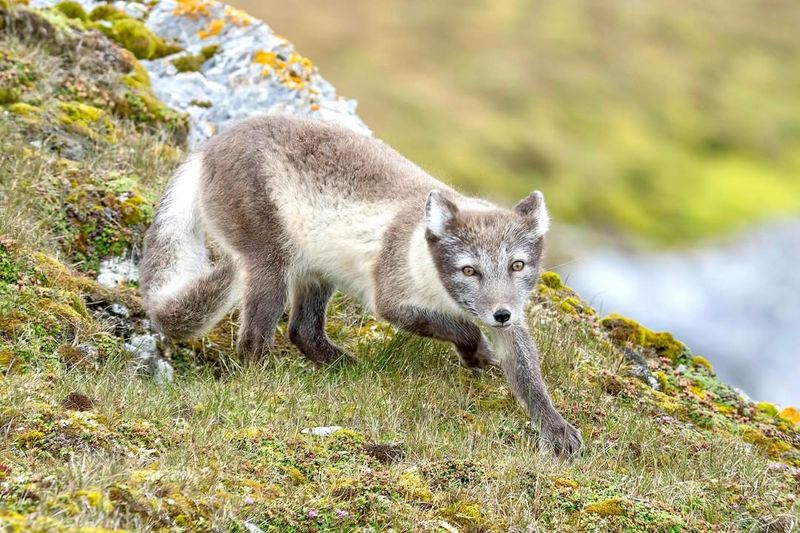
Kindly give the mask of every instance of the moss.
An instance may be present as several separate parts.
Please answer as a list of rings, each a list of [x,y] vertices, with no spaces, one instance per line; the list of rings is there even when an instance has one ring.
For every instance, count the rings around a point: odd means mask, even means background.
[[[26,103],[18,102],[20,103],[15,103],[9,106],[9,111],[17,115],[25,117],[36,117],[42,114],[43,110],[40,108]]]
[[[213,44],[202,48],[199,54],[192,55],[188,54],[172,60],[172,63],[176,68],[178,72],[192,72],[199,71],[203,64],[208,60],[215,55],[219,48],[219,45]]]
[[[177,142],[182,142],[188,132],[189,127],[187,116],[164,105],[147,90],[134,90],[124,94],[123,99],[118,103],[117,112],[120,116],[141,124],[164,126],[170,130]]]
[[[58,117],[59,122],[73,131],[88,138],[95,140],[104,139],[109,142],[114,142],[116,139],[115,127],[108,116],[103,110],[96,107],[78,102],[60,102],[58,106],[60,113]]]
[[[13,103],[18,102],[21,96],[21,93],[19,89],[15,87],[0,87],[0,105],[5,105]]]
[[[608,331],[612,341],[618,344],[630,343],[653,351],[656,356],[676,361],[688,351],[685,345],[676,339],[669,332],[655,332],[639,324],[633,320],[617,314],[611,314],[601,320],[601,325]]]
[[[79,20],[86,23],[89,19],[89,17],[80,3],[76,1],[69,0],[60,2],[53,7],[68,18]]]
[[[772,417],[777,416],[778,412],[778,408],[774,404],[767,402],[760,402],[755,404],[756,409],[760,412]]]
[[[130,17],[110,4],[100,4],[92,9],[89,15],[89,19],[93,21],[104,20],[111,21]]]
[[[700,356],[693,356],[690,361],[696,366],[703,368],[713,375],[714,372],[713,367],[709,361],[704,357]]]
[[[45,438],[45,434],[41,431],[35,430],[30,430],[19,434],[16,439],[17,445],[22,448],[29,448],[34,446]]]
[[[433,494],[416,468],[412,468],[401,473],[398,480],[397,485],[399,491],[407,497],[415,501],[426,502],[431,502],[433,499]]]
[[[557,273],[549,271],[541,273],[539,280],[540,283],[552,289],[559,290],[565,288],[565,286],[560,277]]]
[[[135,19],[124,17],[110,19],[111,25],[96,23],[92,26],[97,29],[129,51],[138,59],[155,59],[178,52],[182,49],[176,44],[167,42],[151,32],[142,22]]]
[[[444,508],[439,510],[438,514],[443,518],[470,530],[474,529],[483,531],[483,528],[477,527],[483,520],[480,506],[476,503],[468,501],[459,500],[451,504]]]
[[[583,508],[584,512],[595,514],[602,516],[614,516],[627,514],[626,512],[621,498],[614,498],[592,503],[587,505]]]
[[[662,371],[656,371],[654,375],[659,384],[661,392],[666,392],[673,389],[672,385],[670,384],[669,379],[666,374]]]

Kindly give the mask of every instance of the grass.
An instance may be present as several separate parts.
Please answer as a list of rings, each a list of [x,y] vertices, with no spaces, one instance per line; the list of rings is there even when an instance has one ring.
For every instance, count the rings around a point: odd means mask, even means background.
[[[453,531],[565,530],[582,531],[789,531],[800,517],[800,434],[790,411],[749,403],[714,376],[712,366],[667,335],[655,334],[623,316],[602,320],[552,273],[544,276],[530,304],[530,319],[542,354],[544,375],[559,410],[580,428],[587,448],[573,463],[561,463],[539,452],[537,437],[496,368],[478,375],[460,366],[450,347],[394,331],[342,296],[335,297],[329,316],[330,336],[357,355],[356,364],[317,370],[287,342],[285,321],[280,324],[276,351],[263,361],[242,365],[233,354],[235,315],[200,341],[165,346],[176,372],[174,382],[161,385],[147,375],[124,348],[125,341],[146,329],[140,301],[134,288],[102,288],[93,279],[95,263],[119,252],[112,244],[124,241],[125,253],[136,254],[154,200],[183,151],[168,122],[141,123],[140,118],[112,110],[107,116],[115,136],[93,135],[58,120],[59,101],[91,105],[101,92],[112,101],[130,89],[123,80],[130,72],[107,70],[104,79],[91,74],[91,51],[77,59],[26,33],[0,33],[5,68],[29,72],[31,82],[19,85],[19,99],[43,110],[36,120],[0,107],[0,447],[0,529],[12,531],[244,531],[255,526],[265,531]],[[83,92],[67,95],[54,92],[67,74],[88,81]],[[324,438],[304,433],[303,429],[333,425],[344,428]],[[660,391],[634,375],[634,371],[652,376]],[[111,311],[115,304],[126,306],[127,319]],[[128,200],[140,198],[131,212]]]
[[[792,0],[772,1],[769,6],[750,0],[732,4],[724,0],[625,2],[534,0],[407,2],[400,0],[312,0],[299,4],[278,0],[232,0],[234,4],[260,16],[278,32],[290,36],[297,48],[321,65],[323,74],[345,95],[359,99],[359,113],[379,136],[439,177],[469,191],[513,203],[533,189],[543,189],[557,220],[591,228],[639,245],[680,245],[724,234],[768,218],[795,215],[800,211],[799,165],[800,119],[798,10]]]

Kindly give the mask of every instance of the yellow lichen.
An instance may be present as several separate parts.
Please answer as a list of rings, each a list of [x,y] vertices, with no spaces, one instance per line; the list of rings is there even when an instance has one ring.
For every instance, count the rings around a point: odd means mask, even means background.
[[[427,502],[431,502],[433,498],[433,494],[416,468],[411,468],[401,473],[398,480],[397,485],[399,491],[409,498],[415,501]]]
[[[32,447],[45,438],[45,434],[41,431],[35,430],[31,430],[20,433],[18,436],[17,434],[16,442],[20,447],[25,448]]]
[[[556,477],[554,480],[554,485],[558,487],[563,487],[568,488],[577,489],[579,486],[578,482],[568,478],[562,477]]]
[[[297,468],[293,466],[285,466],[284,471],[294,483],[299,484],[303,484],[308,482],[307,477]]]
[[[595,514],[602,516],[622,515],[626,513],[624,509],[622,499],[618,497],[609,499],[589,504],[584,507],[584,512]]]

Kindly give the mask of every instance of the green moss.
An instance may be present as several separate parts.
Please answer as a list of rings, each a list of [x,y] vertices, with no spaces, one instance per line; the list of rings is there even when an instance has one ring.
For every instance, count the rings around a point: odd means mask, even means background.
[[[184,139],[188,131],[188,120],[185,114],[179,113],[164,105],[147,90],[135,90],[125,93],[123,100],[117,110],[119,115],[141,124],[165,126],[170,129],[177,140]]]
[[[103,139],[109,142],[114,142],[116,138],[114,126],[107,114],[102,110],[96,107],[78,102],[60,102],[58,106],[60,113],[58,117],[59,122],[73,131],[88,138],[95,140]]]
[[[203,64],[215,54],[220,46],[215,44],[204,47],[199,54],[192,55],[188,54],[172,60],[172,63],[176,68],[178,72],[190,72],[199,71]]]
[[[565,286],[560,277],[557,273],[549,271],[543,272],[540,276],[539,282],[547,287],[552,289],[559,290],[565,288]]]
[[[592,503],[585,506],[583,510],[588,513],[595,514],[602,516],[613,516],[626,514],[621,498],[614,498]]]
[[[111,37],[122,46],[130,51],[135,55],[137,59],[153,59],[159,47],[159,43],[160,39],[151,32],[142,22],[132,19],[118,19],[113,22]]]
[[[101,4],[92,9],[89,15],[89,19],[93,21],[104,20],[111,21],[126,18],[130,18],[123,12],[119,10],[110,4]]]
[[[60,2],[53,7],[68,18],[79,20],[83,22],[88,22],[89,17],[79,2],[70,0]]]
[[[611,314],[601,320],[601,325],[608,330],[611,338],[617,344],[631,343],[653,351],[657,357],[664,357],[676,361],[687,352],[686,346],[667,332],[654,332],[633,320],[618,314]]]
[[[778,408],[774,404],[767,402],[760,402],[755,404],[756,409],[760,412],[772,417],[778,416]]]
[[[0,105],[6,105],[12,103],[18,102],[20,98],[21,94],[20,90],[15,87],[0,87]]]
[[[97,29],[129,51],[138,59],[155,59],[181,51],[180,47],[173,43],[168,43],[153,33],[140,21],[126,17],[119,17],[107,20],[105,24],[98,22],[93,23],[92,27]]]
[[[713,366],[711,364],[705,357],[699,356],[695,356],[691,358],[691,362],[695,365],[702,368],[706,369],[709,373],[713,374],[714,372]]]
[[[15,103],[9,106],[9,111],[17,115],[27,117],[35,117],[41,115],[43,111],[41,108],[26,103],[18,102],[20,103]]]

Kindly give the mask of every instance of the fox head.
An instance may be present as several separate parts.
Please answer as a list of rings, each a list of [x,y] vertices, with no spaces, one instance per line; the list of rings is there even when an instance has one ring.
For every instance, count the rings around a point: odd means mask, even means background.
[[[459,306],[485,324],[495,328],[504,328],[522,321],[528,295],[535,286],[540,268],[544,235],[549,227],[549,217],[542,193],[536,190],[510,210],[500,209],[479,204],[459,207],[439,191],[432,191],[428,196],[425,207],[426,240],[440,279],[447,292]]]

